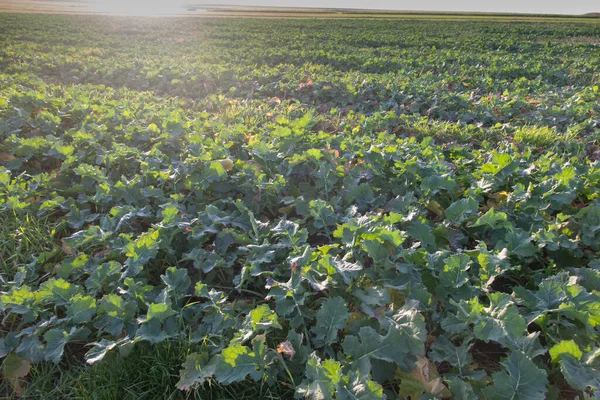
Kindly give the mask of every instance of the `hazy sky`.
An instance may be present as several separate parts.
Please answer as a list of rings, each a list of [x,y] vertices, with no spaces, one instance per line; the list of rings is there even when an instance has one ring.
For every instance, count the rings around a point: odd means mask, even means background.
[[[360,8],[400,10],[455,11],[507,12],[579,14],[590,12],[600,12],[600,0],[488,0],[359,0],[214,0],[215,4],[263,5],[274,6],[345,8]]]
[[[264,6],[309,7],[334,8],[358,8],[395,10],[454,11],[499,12],[526,13],[571,14],[581,14],[591,12],[600,12],[600,0],[482,0],[93,0],[97,8],[109,12],[146,9],[150,13],[154,11],[161,12],[179,10],[183,4],[219,4],[223,5]]]

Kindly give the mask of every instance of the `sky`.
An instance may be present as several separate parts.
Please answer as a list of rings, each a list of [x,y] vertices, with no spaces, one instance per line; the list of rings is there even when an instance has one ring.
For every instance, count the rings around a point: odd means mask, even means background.
[[[396,0],[214,0],[215,3],[222,4],[255,5],[307,7],[342,8],[360,8],[402,10],[443,11],[466,11],[489,12],[541,13],[578,14],[590,12],[600,12],[600,0],[508,0]]]
[[[355,8],[420,11],[454,11],[487,12],[531,13],[546,14],[581,14],[591,12],[600,12],[600,0],[467,0],[328,0],[94,0],[95,8],[101,11],[115,13],[125,13],[138,11],[142,8],[151,13],[178,12],[184,4],[208,4],[254,6],[314,7],[325,8]]]

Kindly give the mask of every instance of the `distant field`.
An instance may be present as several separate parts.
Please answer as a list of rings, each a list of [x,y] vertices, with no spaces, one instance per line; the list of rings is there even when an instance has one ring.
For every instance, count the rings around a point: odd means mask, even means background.
[[[352,14],[235,10],[204,11],[210,18],[83,15],[82,7],[51,3],[46,11],[62,15],[0,12],[0,398],[60,400],[97,399],[215,399],[406,400],[441,399],[588,400],[600,398],[600,26],[595,19],[491,16]],[[34,2],[21,2],[19,10],[40,11]]]

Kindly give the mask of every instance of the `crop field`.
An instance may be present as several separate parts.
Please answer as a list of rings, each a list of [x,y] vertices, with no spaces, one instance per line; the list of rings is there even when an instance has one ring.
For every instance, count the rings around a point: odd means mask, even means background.
[[[599,399],[600,387],[600,19],[508,23],[494,20],[342,19],[129,18],[82,15],[0,14],[0,397],[42,399],[485,399],[490,400]]]

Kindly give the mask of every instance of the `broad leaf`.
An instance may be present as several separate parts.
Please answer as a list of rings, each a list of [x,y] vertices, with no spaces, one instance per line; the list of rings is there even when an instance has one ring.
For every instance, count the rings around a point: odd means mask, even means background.
[[[477,201],[473,198],[467,198],[458,200],[450,205],[445,211],[446,218],[457,223],[462,223],[466,219],[472,215],[477,213],[479,205]]]
[[[342,370],[339,362],[329,359],[322,362],[314,352],[310,356],[306,364],[306,379],[297,389],[297,397],[306,398],[317,400],[332,400],[338,384],[342,381]]]
[[[262,372],[259,368],[255,355],[249,348],[238,343],[225,348],[219,356],[216,362],[215,370],[214,374],[216,379],[222,384],[227,385],[236,382],[241,382],[249,375],[254,381],[258,380],[262,376]]]
[[[563,354],[560,359],[560,368],[563,375],[569,384],[575,389],[584,391],[590,389],[596,392],[600,391],[600,370],[578,360],[569,354]]]
[[[343,380],[343,384],[340,384],[336,392],[336,399],[345,400],[376,400],[385,399],[382,386],[379,384],[371,380],[367,377],[355,372],[351,372],[348,376],[344,376]]]
[[[203,384],[206,379],[213,375],[215,368],[215,364],[209,364],[209,355],[205,352],[198,353],[193,353],[188,355],[180,371],[180,379],[177,384],[178,389],[188,390],[195,386],[199,386]]]
[[[369,374],[371,367],[370,361],[372,358],[396,363],[403,371],[409,371],[413,369],[416,358],[411,347],[410,338],[404,332],[392,325],[385,335],[379,335],[372,327],[362,327],[359,332],[358,336],[348,335],[343,342],[342,345],[345,354],[353,358],[361,374],[365,375]]]
[[[322,305],[320,310],[316,313],[316,325],[310,330],[314,335],[313,342],[316,347],[321,347],[333,343],[337,338],[339,330],[343,329],[346,325],[349,313],[343,298],[339,297],[334,297],[329,299]]]
[[[505,370],[493,374],[493,386],[485,390],[486,398],[493,400],[501,400],[505,399],[514,400],[546,400],[547,387],[548,381],[545,372],[537,367],[534,362],[520,352],[514,352],[509,355],[508,359],[501,363]]]
[[[580,360],[583,354],[578,345],[572,340],[567,341],[563,340],[557,344],[552,347],[549,352],[552,361],[556,362],[560,361],[563,356],[568,355],[572,357],[577,360]]]
[[[428,251],[432,251],[435,247],[435,238],[431,229],[429,226],[417,221],[410,223],[407,229],[408,235],[420,242],[422,247],[428,250]]]

